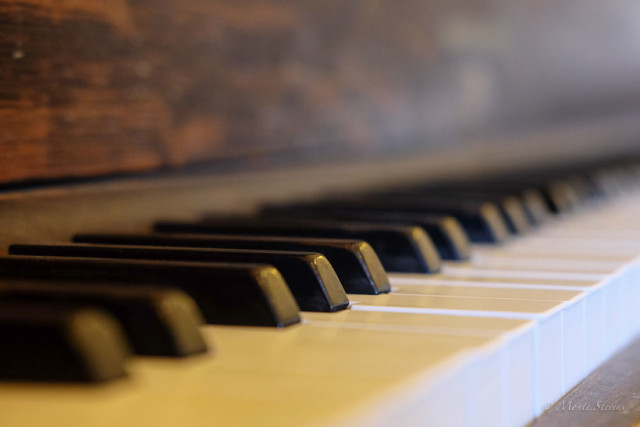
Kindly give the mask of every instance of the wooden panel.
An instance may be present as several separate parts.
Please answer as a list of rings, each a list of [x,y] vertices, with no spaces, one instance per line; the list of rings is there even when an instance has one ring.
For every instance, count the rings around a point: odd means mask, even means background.
[[[524,125],[592,111],[595,105],[637,105],[640,57],[633,43],[638,19],[636,8],[616,1],[603,4],[573,0],[545,2],[494,0],[401,0],[187,0],[0,0],[0,184],[26,180],[109,174],[166,167],[226,158],[277,152],[322,154],[347,147],[352,152],[410,146],[426,141],[449,140],[462,134]],[[584,47],[599,52],[595,60],[591,57]],[[595,22],[607,35],[593,30]]]
[[[551,406],[546,404],[546,412],[532,423],[529,427],[558,427],[570,425],[610,426],[615,425],[640,426],[640,407],[637,396],[637,391],[640,386],[640,368],[637,361],[640,356],[640,338],[630,344],[596,370],[582,382],[559,401]]]

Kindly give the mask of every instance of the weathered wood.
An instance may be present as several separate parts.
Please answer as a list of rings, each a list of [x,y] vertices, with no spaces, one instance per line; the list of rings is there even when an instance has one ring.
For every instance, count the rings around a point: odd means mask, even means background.
[[[401,147],[469,132],[535,123],[545,118],[591,112],[595,105],[637,104],[639,62],[634,39],[636,25],[623,2],[615,1],[600,5],[571,0],[534,5],[514,1],[332,0],[25,0],[0,0],[0,184],[29,180],[98,175],[171,167],[225,158],[278,152],[295,153],[325,153],[346,147],[353,152]],[[581,40],[579,47],[597,49],[599,61],[594,61],[570,44],[556,43],[558,39]],[[557,12],[583,7],[580,19],[556,19]],[[595,18],[608,30],[606,41],[593,31]]]
[[[582,426],[602,427],[611,426],[640,426],[640,405],[638,401],[638,392],[640,385],[640,369],[638,362],[640,355],[640,339],[636,339],[597,369],[559,401],[555,404],[543,403],[545,411],[539,418],[530,423],[529,427],[549,427]]]

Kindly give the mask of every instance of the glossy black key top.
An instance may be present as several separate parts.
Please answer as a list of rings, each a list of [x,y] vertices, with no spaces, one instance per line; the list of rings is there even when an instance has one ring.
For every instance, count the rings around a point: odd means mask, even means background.
[[[531,225],[540,225],[547,221],[551,218],[551,213],[545,201],[543,194],[538,190],[534,188],[527,188],[520,190],[513,191],[488,187],[482,189],[482,193],[499,197],[516,197],[521,204],[521,208],[515,208],[519,210],[523,209],[525,214]]]
[[[0,340],[2,348],[0,352],[0,380],[7,380],[90,382],[103,381],[126,376],[124,363],[129,354],[128,345],[118,322],[110,315],[95,309],[49,303],[31,303],[0,300]]]
[[[156,287],[178,288],[190,295],[198,305],[207,323],[283,327],[300,321],[298,307],[282,276],[274,266],[254,264],[209,263],[135,260],[125,260],[28,256],[0,257],[0,279],[40,279],[43,284],[58,281],[116,286],[146,285]]]
[[[514,178],[513,182],[504,185],[508,189],[528,187],[533,187],[539,191],[543,196],[548,209],[555,214],[559,213],[568,212],[576,209],[580,202],[578,194],[576,190],[568,180],[560,179],[547,179],[531,177],[525,177],[521,178]]]
[[[472,242],[481,243],[501,243],[508,238],[509,232],[500,212],[496,205],[490,202],[452,201],[441,201],[399,200],[376,198],[371,199],[349,200],[332,200],[318,205],[323,207],[332,206],[336,208],[364,211],[383,212],[397,214],[401,213],[450,215],[456,218],[463,227],[468,237]]]
[[[548,201],[549,205],[553,211],[559,213],[572,211],[576,209],[580,203],[578,194],[576,190],[568,180],[554,180],[540,187]]]
[[[205,235],[142,234],[138,235],[92,234],[75,235],[73,241],[81,243],[92,243],[118,245],[134,245],[184,247],[217,248],[300,251],[321,253],[329,260],[347,293],[358,294],[374,294],[390,292],[390,283],[385,271],[376,253],[368,243],[360,240],[309,238],[254,236]]]
[[[420,217],[419,225],[424,228],[431,237],[438,249],[442,258],[447,260],[462,261],[468,260],[471,254],[471,245],[466,233],[458,220],[451,216],[441,215],[425,215]],[[406,221],[412,221],[411,217],[407,217]]]
[[[52,302],[83,306],[98,307],[115,316],[121,324],[135,354],[158,356],[185,356],[205,352],[207,348],[199,330],[202,320],[200,312],[192,299],[182,291],[169,289],[157,289],[134,286],[128,287],[108,287],[83,284],[43,284],[36,281],[15,281],[11,283],[3,282],[0,286],[0,302]]]
[[[495,204],[499,209],[505,223],[511,233],[518,234],[531,230],[531,225],[522,202],[516,196],[506,195],[493,195],[480,192],[454,191],[443,192],[432,190],[427,190],[412,196],[421,201],[438,203],[443,202],[447,203],[452,200],[468,200],[472,202],[489,202]]]
[[[490,200],[496,197],[518,197],[531,224],[535,225],[539,225],[550,219],[551,213],[548,208],[547,204],[541,191],[532,187],[526,187],[522,188],[518,187],[510,188],[495,184],[491,182],[480,182],[475,181],[471,182],[455,183],[433,185],[422,187],[415,191],[432,191],[468,194],[469,193],[484,197]]]
[[[424,231],[419,227],[325,221],[271,221],[267,219],[253,218],[233,220],[210,220],[205,223],[159,222],[155,227],[156,232],[169,233],[215,234],[229,234],[300,237],[341,238],[364,240],[368,242],[374,249],[386,270],[394,272],[429,273],[437,272],[440,268],[440,258],[430,239]]]
[[[525,210],[530,221],[535,225],[543,224],[551,218],[552,214],[545,202],[543,194],[539,190],[531,188],[521,191],[521,198],[524,204]]]
[[[373,211],[324,208],[314,206],[302,207],[295,206],[291,207],[274,206],[268,208],[260,213],[265,216],[274,218],[281,217],[296,218],[337,219],[358,222],[375,222],[399,225],[416,225],[420,227],[429,235],[437,249],[441,258],[447,260],[463,261],[468,259],[470,255],[470,243],[464,230],[460,224],[454,217],[441,215],[417,214],[412,213]]]
[[[11,254],[74,257],[133,259],[208,262],[231,262],[245,264],[270,264],[277,268],[283,276],[301,310],[331,312],[346,309],[349,304],[348,298],[336,274],[328,260],[322,254],[305,252],[271,251],[222,249],[202,249],[188,248],[109,246],[67,244],[69,245],[13,245],[8,249]]]
[[[579,203],[579,197],[569,181],[563,179],[539,177],[511,177],[509,180],[492,182],[490,185],[503,191],[517,192],[526,189],[534,189],[540,193],[543,197],[548,210],[554,213],[559,213],[571,211],[577,207]]]

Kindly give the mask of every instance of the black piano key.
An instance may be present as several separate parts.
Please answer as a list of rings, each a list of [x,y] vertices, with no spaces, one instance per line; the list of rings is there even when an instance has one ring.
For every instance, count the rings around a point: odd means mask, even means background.
[[[569,180],[563,179],[554,179],[552,180],[543,182],[538,185],[538,189],[542,192],[550,210],[555,213],[562,213],[571,212],[577,209],[580,204],[580,197],[578,191]]]
[[[352,200],[339,199],[320,203],[316,206],[362,211],[382,212],[396,214],[432,214],[453,216],[463,227],[469,239],[476,243],[501,243],[508,238],[509,232],[500,212],[495,204],[488,202],[456,201],[441,201],[399,200],[378,198]]]
[[[93,285],[53,284],[43,284],[36,281],[15,281],[11,283],[3,282],[0,286],[0,302],[53,302],[74,305],[98,307],[115,316],[121,324],[134,352],[141,355],[160,356],[186,356],[205,352],[207,348],[198,328],[203,322],[200,312],[192,299],[180,290],[146,288],[134,286],[125,288],[106,287]]]
[[[440,258],[429,237],[421,228],[413,226],[398,226],[379,224],[351,223],[332,221],[271,221],[267,219],[253,218],[233,220],[210,220],[205,223],[161,222],[156,224],[155,231],[163,233],[222,234],[304,237],[317,237],[357,239],[367,241],[373,248],[387,271],[414,273],[430,273],[437,272],[440,268]]]
[[[73,258],[29,256],[0,257],[0,279],[39,279],[44,283],[53,283],[57,280],[68,282],[94,284],[105,286],[120,286],[143,285],[181,289],[195,299],[207,323],[281,327],[300,322],[298,307],[282,276],[274,266],[259,264],[206,263],[186,262]]]
[[[460,224],[454,217],[441,215],[383,212],[325,208],[314,206],[299,207],[295,206],[273,206],[264,209],[260,214],[272,218],[282,217],[297,218],[336,219],[358,222],[375,222],[399,225],[415,225],[420,227],[429,235],[437,249],[441,259],[448,260],[463,261],[468,259],[470,255],[470,243],[464,230]]]
[[[579,204],[579,197],[575,189],[571,185],[570,183],[564,180],[554,180],[546,184],[540,186],[540,190],[542,191],[550,209],[554,212],[557,213],[569,212],[575,210]]]
[[[0,340],[2,347],[0,354],[0,380],[7,380],[90,382],[104,381],[126,376],[125,361],[129,354],[129,348],[119,324],[111,315],[92,308],[72,306],[50,303],[32,303],[0,300]]]
[[[595,190],[600,196],[607,197],[613,197],[621,195],[628,189],[632,188],[634,178],[631,171],[629,174],[628,181],[620,176],[615,169],[603,167],[593,171],[589,172],[589,177]]]
[[[473,202],[489,202],[495,204],[499,209],[503,219],[510,232],[517,234],[523,233],[529,231],[532,225],[526,212],[523,204],[516,196],[510,195],[494,195],[481,192],[471,192],[464,190],[448,190],[444,192],[437,190],[424,190],[410,195],[402,195],[403,199],[417,199],[426,203],[430,202],[435,203],[448,203],[452,200],[469,200]]]
[[[621,170],[617,167],[605,167],[592,172],[589,176],[589,178],[598,195],[605,197],[611,197],[622,196],[632,189],[637,188],[639,175],[633,169]]]
[[[386,293],[390,291],[390,284],[386,273],[376,253],[368,243],[360,240],[309,238],[254,236],[206,235],[205,236],[160,234],[123,235],[105,234],[81,234],[74,237],[74,242],[120,245],[136,245],[182,247],[220,248],[241,249],[268,250],[303,251],[321,253],[330,261],[344,288],[348,293],[357,294],[373,294]]]
[[[517,197],[527,218],[532,225],[541,225],[548,221],[553,216],[547,204],[541,191],[534,188],[526,188],[515,191],[496,188],[496,189],[490,187],[483,189],[484,193],[497,196],[508,197],[512,196]]]
[[[427,232],[432,238],[438,248],[442,258],[447,260],[462,261],[469,260],[471,253],[471,245],[466,233],[458,220],[451,216],[441,215],[432,215],[428,216],[423,216],[419,223]]]
[[[529,188],[521,191],[521,195],[527,215],[532,223],[535,225],[540,225],[548,222],[552,215],[546,203],[543,194],[537,189]]]
[[[541,191],[532,187],[506,187],[501,184],[497,184],[490,182],[468,181],[470,182],[463,182],[432,184],[411,189],[410,191],[429,191],[446,192],[450,194],[470,194],[485,198],[489,201],[493,200],[497,197],[517,197],[521,204],[530,223],[534,225],[538,225],[542,224],[550,219],[552,215]]]
[[[328,260],[322,254],[305,252],[216,249],[175,248],[161,247],[144,247],[81,245],[12,245],[9,249],[10,254],[98,258],[141,259],[152,260],[210,262],[229,262],[245,264],[270,264],[277,268],[283,276],[301,310],[332,312],[346,309],[349,305],[349,301],[340,281]]]
[[[497,181],[492,181],[486,185],[506,191],[516,192],[525,189],[533,189],[539,192],[543,197],[548,210],[555,214],[573,211],[580,205],[580,199],[578,193],[569,180],[555,177],[537,176],[515,176],[508,179]]]

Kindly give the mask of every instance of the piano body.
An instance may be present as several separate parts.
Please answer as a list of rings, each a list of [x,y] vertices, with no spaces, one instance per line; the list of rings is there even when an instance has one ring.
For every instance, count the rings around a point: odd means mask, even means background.
[[[478,189],[473,183],[524,183],[523,172],[546,184],[547,172],[575,192],[587,181],[607,200],[594,201],[586,191],[571,209],[532,229],[509,236],[501,244],[473,243],[469,259],[443,261],[441,270],[432,273],[388,272],[392,292],[378,295],[348,294],[350,309],[333,312],[302,311],[300,322],[282,328],[212,324],[199,328],[210,351],[185,358],[136,356],[126,362],[128,377],[98,384],[2,378],[0,385],[2,425],[506,425],[525,425],[551,407],[612,355],[633,341],[640,329],[638,275],[640,194],[634,185],[640,123],[640,49],[636,42],[640,8],[631,2],[467,0],[338,1],[112,0],[0,0],[0,188],[0,306],[5,308],[3,288],[14,279],[11,264],[2,264],[14,244],[68,244],[80,233],[148,235],[158,220],[198,222],[206,215],[252,215],[266,206],[314,203],[330,196],[348,202],[396,192],[447,182],[456,190],[433,197],[457,201],[463,188],[495,196],[493,187]],[[562,421],[637,423],[636,411],[606,397],[563,403],[575,407],[553,413]]]

